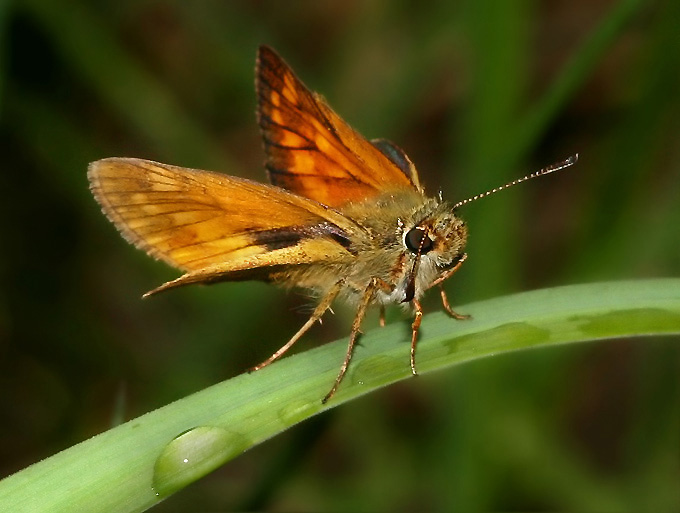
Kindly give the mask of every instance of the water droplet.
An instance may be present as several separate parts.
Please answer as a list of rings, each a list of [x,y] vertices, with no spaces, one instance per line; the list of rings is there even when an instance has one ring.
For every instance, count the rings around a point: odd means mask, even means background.
[[[241,453],[250,446],[246,437],[240,434],[234,433],[222,428],[206,426],[200,426],[186,431],[176,437],[164,447],[155,463],[153,481],[153,488],[157,495],[166,496],[195,481]]]

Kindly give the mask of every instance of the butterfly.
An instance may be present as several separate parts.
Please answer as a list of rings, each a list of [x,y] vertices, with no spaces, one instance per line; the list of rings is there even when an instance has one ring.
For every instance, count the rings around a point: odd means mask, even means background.
[[[414,165],[402,149],[385,139],[367,140],[347,124],[328,105],[322,97],[308,89],[274,50],[264,45],[258,49],[256,70],[257,118],[263,139],[270,185],[210,171],[184,168],[136,158],[109,158],[90,163],[88,174],[91,190],[106,215],[128,242],[185,273],[146,293],[144,297],[193,283],[210,284],[226,281],[259,280],[313,291],[320,301],[307,321],[280,349],[252,370],[258,370],[281,358],[330,308],[339,297],[357,306],[345,356],[332,387],[322,400],[324,404],[334,395],[348,369],[367,309],[374,305],[381,307],[381,325],[386,304],[405,304],[414,311],[410,353],[410,370],[416,375],[416,347],[423,311],[420,300],[427,290],[438,287],[444,309],[456,319],[466,319],[451,308],[441,284],[459,270],[466,258],[467,225],[457,214],[458,207],[509,186],[574,164],[577,155],[503,186],[452,205],[437,197],[426,196]]]

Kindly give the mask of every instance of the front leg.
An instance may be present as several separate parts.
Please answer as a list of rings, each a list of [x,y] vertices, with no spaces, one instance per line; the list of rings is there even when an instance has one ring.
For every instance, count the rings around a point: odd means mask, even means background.
[[[452,276],[456,272],[457,272],[468,257],[467,253],[463,253],[454,267],[446,271],[429,285],[426,290],[428,290],[433,287],[439,285]]]
[[[412,303],[415,309],[415,316],[414,320],[412,324],[412,335],[410,357],[410,364],[413,376],[417,375],[415,360],[415,355],[418,336],[419,329],[421,324],[423,313],[422,307],[419,301],[414,299]]]
[[[470,319],[469,315],[459,314],[452,309],[450,305],[444,289],[442,283],[456,272],[467,258],[467,254],[465,252],[460,258],[454,267],[446,271],[429,286],[428,290],[435,286],[439,287],[443,307],[447,313],[457,320],[461,320]],[[415,317],[412,326],[412,334],[410,358],[411,371],[414,376],[417,375],[415,356],[419,330],[422,320],[423,312],[422,307],[419,301],[415,299],[411,301],[415,311]]]
[[[457,320],[466,320],[471,318],[471,315],[467,314],[460,314],[453,310],[450,305],[445,291],[441,283],[439,286],[441,299],[444,310],[452,317]]]
[[[428,289],[439,285],[441,299],[444,310],[452,317],[458,320],[462,320],[471,319],[470,315],[459,314],[452,309],[449,302],[445,291],[442,285],[444,281],[452,276],[456,272],[457,272],[467,258],[467,253],[464,253],[460,258],[454,267],[446,271],[429,286]]]

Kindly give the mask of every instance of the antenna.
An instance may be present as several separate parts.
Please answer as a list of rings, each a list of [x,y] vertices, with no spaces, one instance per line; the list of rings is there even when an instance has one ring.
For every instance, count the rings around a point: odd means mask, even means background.
[[[564,169],[573,165],[578,161],[579,155],[575,154],[564,160],[556,163],[555,163],[537,171],[498,187],[492,189],[486,192],[474,196],[458,202],[453,205],[453,209],[455,209],[469,203],[480,199],[523,182]]]

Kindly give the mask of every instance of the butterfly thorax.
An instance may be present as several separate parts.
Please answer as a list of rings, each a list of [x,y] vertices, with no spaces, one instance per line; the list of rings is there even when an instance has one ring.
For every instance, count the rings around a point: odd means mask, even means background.
[[[344,286],[341,295],[350,302],[356,302],[372,279],[377,278],[386,287],[378,290],[373,300],[377,304],[407,303],[422,296],[435,280],[457,263],[463,253],[467,237],[467,227],[447,203],[425,197],[417,191],[404,191],[397,193],[389,193],[363,202],[347,204],[339,211],[354,220],[361,229],[353,237],[347,249],[352,256],[344,262],[337,261],[290,269],[275,280],[284,284],[293,284],[312,289],[322,295],[342,277]]]

